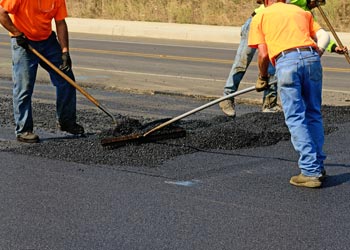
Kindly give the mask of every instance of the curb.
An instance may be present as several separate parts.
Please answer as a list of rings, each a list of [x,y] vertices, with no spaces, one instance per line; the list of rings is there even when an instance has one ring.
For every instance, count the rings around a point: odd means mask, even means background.
[[[65,18],[70,32],[74,32],[94,34],[117,36],[142,37],[164,39],[172,39],[192,41],[227,43],[240,43],[240,35],[241,27],[221,26],[186,24],[169,23],[149,22],[115,20],[75,18]],[[336,32],[345,47],[350,44],[350,33]],[[330,36],[334,39],[334,38],[329,31]]]
[[[117,36],[142,37],[164,39],[172,39],[194,41],[226,43],[239,43],[240,39],[240,27],[219,26],[188,24],[164,23],[115,20],[89,19],[76,18],[65,18],[70,32],[74,32],[94,34]]]
[[[241,27],[220,26],[189,24],[166,23],[133,21],[96,19],[74,18],[67,17],[66,20],[68,26],[69,32],[78,33],[83,33],[101,35],[119,36],[138,37],[179,40],[203,42],[230,43],[238,44],[240,41],[240,37]],[[344,46],[350,47],[350,33],[338,32],[337,33]],[[1,25],[0,30],[2,32],[7,32]],[[334,39],[333,35],[329,32],[330,36]],[[53,22],[53,29],[55,26]]]

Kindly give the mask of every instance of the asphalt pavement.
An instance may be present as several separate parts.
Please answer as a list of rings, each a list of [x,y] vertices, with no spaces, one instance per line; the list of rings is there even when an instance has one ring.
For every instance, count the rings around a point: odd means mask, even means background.
[[[349,146],[350,140],[349,123],[339,123],[326,138],[325,151],[328,156],[325,166],[328,175],[321,189],[296,188],[288,183],[290,176],[298,173],[297,156],[289,141],[281,141],[275,145],[233,150],[200,150],[166,160],[160,165],[152,167],[143,167],[89,163],[80,163],[46,155],[37,155],[29,145],[19,143],[14,140],[12,126],[0,127],[0,157],[1,161],[0,182],[1,214],[0,249],[80,250],[99,249],[109,250],[120,249],[209,249],[315,249],[346,250],[350,244],[348,234],[350,222],[349,208],[350,158]],[[47,130],[36,130],[44,140],[41,147],[55,147],[51,142],[57,141],[56,148],[46,150],[59,152],[59,143],[66,135]],[[93,144],[84,146],[85,154],[91,154],[88,149]],[[23,154],[12,150],[21,146]]]
[[[288,183],[290,176],[299,173],[296,164],[297,156],[289,141],[282,141],[275,145],[247,149],[210,151],[200,150],[196,153],[175,157],[154,168],[136,168],[132,166],[107,166],[99,164],[84,164],[35,155],[15,153],[7,149],[18,146],[25,147],[13,139],[13,127],[0,127],[0,214],[0,249],[52,250],[133,249],[209,249],[311,249],[348,250],[350,243],[348,233],[350,229],[349,199],[350,170],[350,142],[349,123],[337,124],[333,132],[326,136],[325,151],[328,156],[325,165],[328,175],[322,189],[295,188]],[[40,131],[46,138],[63,136],[51,131]]]

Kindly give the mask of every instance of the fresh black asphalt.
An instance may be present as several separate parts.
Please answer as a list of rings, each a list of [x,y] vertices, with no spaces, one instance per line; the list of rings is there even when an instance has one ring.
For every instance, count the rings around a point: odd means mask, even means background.
[[[55,130],[54,106],[49,103],[34,102],[36,130],[43,141],[37,145],[21,144],[14,140],[10,96],[0,98],[0,157],[1,161],[0,182],[1,212],[0,249],[192,249],[348,249],[350,242],[348,235],[350,222],[348,197],[350,176],[349,131],[350,107],[323,107],[326,135],[325,150],[328,156],[325,164],[328,175],[321,189],[297,188],[289,184],[289,178],[298,173],[297,156],[292,147],[281,114],[262,114],[257,107],[241,105],[241,114],[234,120],[229,120],[221,114],[217,107],[196,116],[190,117],[180,124],[190,132],[188,137],[179,139],[112,149],[103,149],[99,142],[100,132],[111,127],[109,119],[100,112],[82,108],[78,111],[79,121],[87,130],[87,137],[73,137]],[[179,101],[185,106],[200,106],[204,101],[170,96],[153,96],[154,106],[165,110],[163,117],[168,117],[171,106],[160,106],[166,99],[168,103]],[[130,113],[129,116],[144,122],[152,119]],[[141,96],[126,94],[130,103]],[[138,113],[146,112],[138,106]]]

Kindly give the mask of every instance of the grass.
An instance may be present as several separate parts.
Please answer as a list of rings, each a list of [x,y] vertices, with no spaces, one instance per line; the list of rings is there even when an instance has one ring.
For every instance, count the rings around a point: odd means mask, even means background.
[[[67,0],[67,5],[69,13],[71,17],[123,20],[161,22],[198,24],[228,26],[239,26],[243,24],[247,18],[257,6],[256,0],[161,0]],[[350,12],[350,4],[349,0],[329,0],[323,8],[328,18],[335,30],[344,32],[349,31],[350,25],[350,16],[346,14]],[[312,10],[320,24],[327,29],[325,22],[317,9]]]

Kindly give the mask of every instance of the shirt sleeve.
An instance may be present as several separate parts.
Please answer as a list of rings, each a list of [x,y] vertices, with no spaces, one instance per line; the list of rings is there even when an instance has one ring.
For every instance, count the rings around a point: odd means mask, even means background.
[[[326,49],[327,52],[331,52],[329,53],[335,52],[335,49],[337,46],[336,42],[332,40],[331,39]]]
[[[293,4],[300,7],[306,11],[310,11],[310,10],[307,6],[307,0],[291,0],[290,3],[291,4]]]
[[[58,21],[65,19],[68,16],[66,4],[65,0],[61,0],[63,1],[58,1],[60,2],[58,8],[58,9],[54,17],[55,20]]]
[[[314,20],[312,17],[311,13],[310,15],[311,15],[310,23],[311,21],[310,29],[310,33],[311,37],[316,37],[316,32],[321,29],[321,26],[315,21]]]
[[[265,9],[264,3],[263,5],[262,3],[259,7],[254,10],[254,11],[256,14],[260,12]]]
[[[263,44],[266,43],[263,35],[262,30],[261,24],[262,14],[261,15],[260,13],[255,16],[254,16],[250,25],[250,29],[248,39],[248,46],[253,48],[257,48],[259,44]]]
[[[15,14],[17,12],[18,6],[18,1],[14,0],[0,0],[0,6],[7,11],[7,12],[11,14]]]

